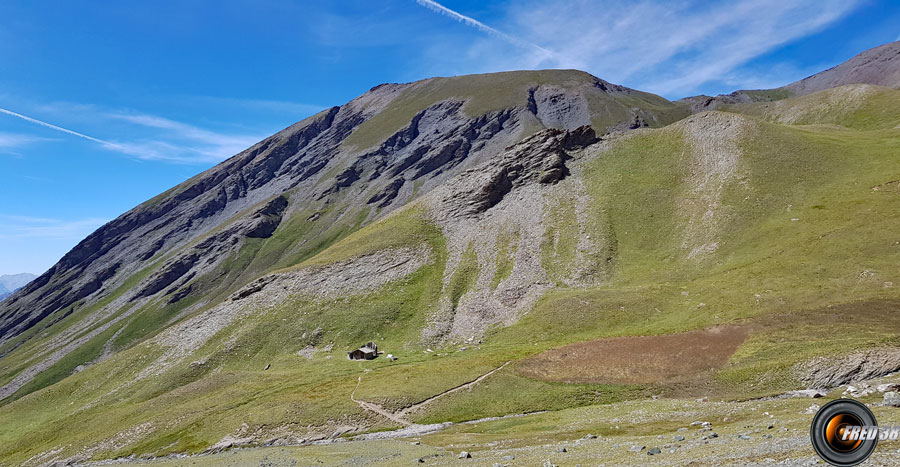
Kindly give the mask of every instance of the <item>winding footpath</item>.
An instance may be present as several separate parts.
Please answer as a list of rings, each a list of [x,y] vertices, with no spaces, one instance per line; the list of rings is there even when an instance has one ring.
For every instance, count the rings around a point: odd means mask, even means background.
[[[484,374],[473,380],[449,389],[410,406],[393,413],[388,411],[376,404],[355,399],[355,393],[361,383],[361,375],[358,379],[357,385],[352,392],[350,396],[351,400],[359,405],[362,409],[376,413],[404,426],[412,426],[417,424],[408,421],[406,418],[409,414],[433,402],[438,399],[455,392],[470,388],[507,366],[512,361],[507,361],[502,365]]]

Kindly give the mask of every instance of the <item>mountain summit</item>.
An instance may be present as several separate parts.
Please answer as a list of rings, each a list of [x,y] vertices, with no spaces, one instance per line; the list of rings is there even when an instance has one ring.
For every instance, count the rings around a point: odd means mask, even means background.
[[[899,331],[900,277],[896,231],[900,203],[896,155],[900,129],[900,50],[894,42],[782,89],[671,101],[572,70],[517,71],[378,85],[362,96],[297,123],[118,217],[87,237],[45,273],[0,304],[0,460],[46,464],[126,457],[211,452],[234,446],[297,444],[401,426],[468,420],[645,398],[649,393],[690,398],[699,393],[744,400],[806,387],[816,381],[838,386],[855,377],[854,352],[890,346]],[[371,341],[393,357],[349,362],[346,352]],[[887,357],[865,371],[876,376],[900,369]],[[860,326],[844,327],[850,315]]]

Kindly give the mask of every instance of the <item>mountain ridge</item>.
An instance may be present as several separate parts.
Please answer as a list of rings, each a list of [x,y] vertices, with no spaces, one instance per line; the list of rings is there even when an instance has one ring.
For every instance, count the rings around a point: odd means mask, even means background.
[[[678,100],[690,104],[694,111],[713,110],[725,105],[778,101],[790,97],[797,97],[850,84],[864,84],[877,85],[896,89],[900,87],[900,69],[896,66],[900,52],[900,41],[895,41],[862,52],[840,64],[797,81],[775,89],[759,90],[740,90],[714,97],[703,95],[688,97]]]

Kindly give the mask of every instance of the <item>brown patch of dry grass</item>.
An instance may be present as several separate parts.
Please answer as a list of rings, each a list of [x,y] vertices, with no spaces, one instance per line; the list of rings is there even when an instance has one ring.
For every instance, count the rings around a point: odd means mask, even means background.
[[[731,356],[747,337],[749,326],[726,325],[695,331],[667,335],[627,337],[594,340],[570,345],[547,351],[526,360],[518,369],[527,376],[550,381],[565,382],[618,384],[646,384],[684,381],[725,365]]]

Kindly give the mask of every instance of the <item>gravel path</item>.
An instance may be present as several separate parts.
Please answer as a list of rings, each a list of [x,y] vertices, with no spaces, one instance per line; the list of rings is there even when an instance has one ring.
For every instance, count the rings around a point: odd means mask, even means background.
[[[413,423],[406,419],[409,414],[447,395],[472,387],[490,376],[506,367],[512,361],[507,361],[502,365],[486,373],[471,381],[449,389],[403,409],[394,413],[388,411],[376,404],[359,400],[355,398],[355,393],[361,383],[362,377],[359,377],[357,385],[351,393],[350,398],[353,402],[357,403],[362,409],[376,413],[406,427],[421,426]]]

